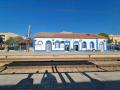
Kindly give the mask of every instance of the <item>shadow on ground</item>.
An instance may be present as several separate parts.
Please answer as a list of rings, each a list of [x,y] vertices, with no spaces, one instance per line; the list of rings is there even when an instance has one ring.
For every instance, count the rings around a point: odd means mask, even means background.
[[[14,62],[7,64],[3,65],[6,66],[44,66],[57,65],[94,65],[94,63],[87,61],[17,61],[15,62],[14,60]]]
[[[94,67],[101,69],[103,71],[108,71],[100,67],[94,63],[89,61],[83,61],[85,60],[81,61],[77,61],[73,60],[74,61],[15,61],[8,64],[4,64],[6,65],[2,66],[6,68],[1,71],[1,72],[11,67],[17,68],[18,66],[19,68],[22,67],[26,68],[24,67],[35,66],[39,66],[37,67],[42,66],[51,66],[54,73],[54,69],[53,69],[56,65],[57,67],[60,66],[58,67],[64,66],[64,67],[68,66],[72,67],[77,66],[83,66],[81,67],[86,66],[88,66],[86,65],[96,68]],[[93,70],[93,68],[91,71],[95,71],[97,70]],[[90,71],[89,69],[87,70]]]
[[[66,82],[65,78],[62,73],[57,70],[57,66],[56,68],[55,66],[56,72],[59,76],[62,82],[60,83],[57,82],[57,78],[51,73],[50,74],[47,70],[45,71],[43,76],[42,79],[39,84],[33,84],[33,82],[32,75],[35,73],[28,74],[28,77],[22,80],[18,83],[15,85],[6,85],[0,86],[0,90],[120,90],[120,80],[114,81],[100,81],[93,78],[87,74],[88,73],[82,72],[82,73],[85,77],[90,79],[90,82],[77,82],[70,76],[68,72],[66,72],[64,73],[69,80],[71,82],[67,83],[69,82]]]

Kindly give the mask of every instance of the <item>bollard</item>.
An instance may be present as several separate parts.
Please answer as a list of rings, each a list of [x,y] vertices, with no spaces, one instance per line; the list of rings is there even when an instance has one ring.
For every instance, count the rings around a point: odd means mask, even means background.
[[[6,61],[8,56],[7,55],[6,56],[5,55]]]
[[[90,62],[91,55],[92,54],[87,55],[89,56],[89,60]]]

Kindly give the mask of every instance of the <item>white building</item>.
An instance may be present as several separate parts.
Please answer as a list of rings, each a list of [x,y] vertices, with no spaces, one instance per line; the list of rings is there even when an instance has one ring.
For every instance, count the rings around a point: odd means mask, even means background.
[[[0,36],[3,40],[4,41],[8,40],[11,36],[12,37],[21,36],[15,33],[9,32],[0,32]]]
[[[98,50],[103,51],[107,50],[106,45],[107,47],[107,39],[105,37],[94,34],[86,34],[70,33],[49,33],[39,32],[41,33],[37,33],[35,36],[34,41],[34,51],[36,52],[40,52],[45,51],[43,52],[50,51],[72,51],[70,50],[75,51],[79,51],[94,50]]]
[[[113,41],[112,43],[114,44],[118,44],[120,41],[120,35],[109,35],[110,39],[114,40]]]

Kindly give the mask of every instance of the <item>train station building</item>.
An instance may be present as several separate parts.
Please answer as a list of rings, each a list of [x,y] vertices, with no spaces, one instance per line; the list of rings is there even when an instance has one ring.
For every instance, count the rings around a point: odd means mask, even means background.
[[[95,34],[84,34],[74,33],[68,32],[54,33],[40,32],[36,34],[34,40],[34,51],[37,52],[57,52],[72,51],[94,51],[92,50],[101,51],[106,51],[107,49],[107,39],[105,37]]]

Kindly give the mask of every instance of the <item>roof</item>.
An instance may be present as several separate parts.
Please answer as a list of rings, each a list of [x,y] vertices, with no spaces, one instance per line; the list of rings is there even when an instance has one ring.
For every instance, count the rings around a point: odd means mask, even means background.
[[[35,38],[68,38],[81,39],[79,38],[83,39],[83,38],[87,39],[92,38],[93,39],[97,38],[106,39],[104,38],[106,37],[95,34],[86,34],[72,33],[68,33],[64,32],[60,33],[50,33],[44,32],[40,32],[35,34]]]

